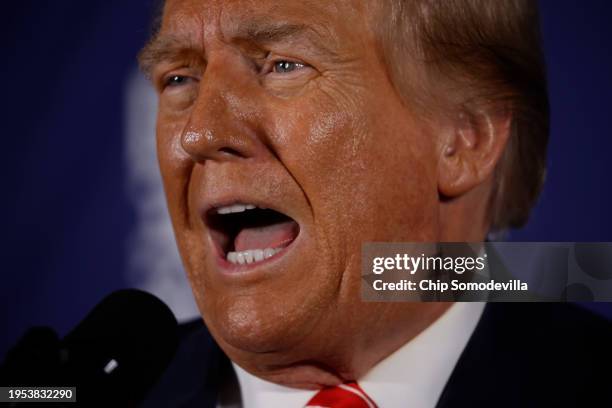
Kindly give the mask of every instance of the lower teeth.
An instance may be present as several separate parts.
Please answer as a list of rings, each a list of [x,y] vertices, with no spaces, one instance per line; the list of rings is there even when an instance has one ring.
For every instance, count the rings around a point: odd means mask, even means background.
[[[243,251],[238,252],[232,251],[227,254],[227,261],[233,264],[238,264],[243,265],[261,261],[268,258],[281,251],[284,248],[268,248],[264,249],[255,249]]]

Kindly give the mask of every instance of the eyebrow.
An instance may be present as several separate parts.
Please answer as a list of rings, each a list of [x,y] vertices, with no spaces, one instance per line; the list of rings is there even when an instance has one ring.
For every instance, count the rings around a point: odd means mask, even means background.
[[[281,23],[265,22],[254,20],[238,27],[233,37],[234,41],[241,40],[256,44],[265,45],[304,38],[320,51],[331,56],[337,55],[332,49],[328,47],[319,33],[313,28],[305,24]],[[138,57],[140,68],[149,78],[156,65],[162,62],[175,59],[184,54],[194,50],[185,39],[170,34],[156,34],[140,52]]]
[[[237,36],[236,37],[259,43],[269,43],[282,41],[282,40],[294,38],[308,32],[308,26],[302,24],[280,23],[260,23],[253,21],[239,28]]]
[[[143,48],[138,55],[138,60],[140,68],[147,78],[150,78],[155,66],[164,61],[168,61],[176,59],[187,50],[191,48],[191,47],[185,45],[185,41],[174,35],[164,35],[156,34]]]
[[[331,42],[324,37],[314,25],[287,23],[289,22],[279,22],[264,20],[252,20],[238,28],[234,36],[234,41],[240,40],[260,45],[265,45],[287,41],[293,41],[304,40],[311,45],[317,53],[332,57],[337,56],[337,53],[330,46]]]

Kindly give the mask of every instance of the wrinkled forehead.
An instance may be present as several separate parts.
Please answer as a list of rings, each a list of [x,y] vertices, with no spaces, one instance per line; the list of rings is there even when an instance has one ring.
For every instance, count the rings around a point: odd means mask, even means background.
[[[341,41],[357,34],[368,30],[368,16],[370,11],[367,2],[363,0],[201,0],[166,0],[164,8],[163,17],[160,31],[182,37],[189,37],[193,40],[208,38],[216,35],[222,38],[229,38],[246,30],[277,24],[292,24],[306,26],[318,31],[324,32],[330,41]]]

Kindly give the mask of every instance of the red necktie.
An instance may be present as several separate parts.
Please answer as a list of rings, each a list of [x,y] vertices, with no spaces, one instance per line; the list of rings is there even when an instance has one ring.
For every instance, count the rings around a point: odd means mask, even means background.
[[[377,406],[358,385],[356,382],[350,382],[333,387],[325,388],[321,390],[310,400],[305,408],[377,408]]]

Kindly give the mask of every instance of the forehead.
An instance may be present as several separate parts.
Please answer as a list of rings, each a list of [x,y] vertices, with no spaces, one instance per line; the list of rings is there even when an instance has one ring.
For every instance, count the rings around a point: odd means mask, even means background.
[[[344,37],[355,35],[357,31],[366,31],[368,10],[365,1],[355,0],[340,0],[336,1],[324,0],[166,0],[162,22],[161,33],[170,32],[175,35],[193,40],[200,38],[205,39],[217,35],[223,38],[231,37],[245,28],[261,25],[280,23],[304,25],[325,33],[330,40],[339,40]]]

